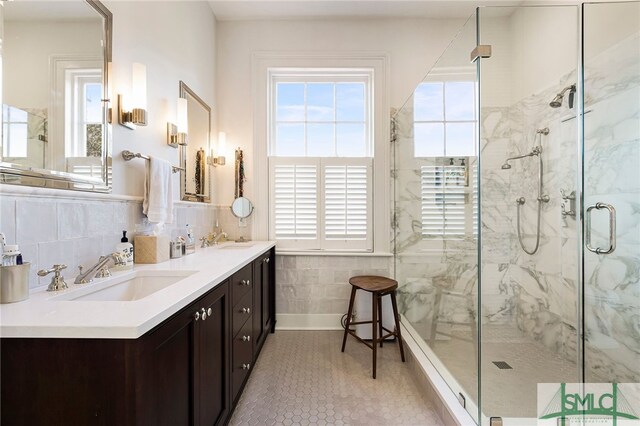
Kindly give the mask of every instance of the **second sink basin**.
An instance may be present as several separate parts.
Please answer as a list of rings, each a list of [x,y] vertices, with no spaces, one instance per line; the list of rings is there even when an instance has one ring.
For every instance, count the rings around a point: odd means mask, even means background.
[[[256,244],[254,243],[246,243],[248,242],[237,243],[233,242],[235,243],[229,243],[219,248],[222,249],[243,249],[252,247]]]
[[[172,285],[197,272],[195,271],[175,271],[171,270],[163,271],[155,270],[157,271],[138,271],[122,276],[117,276],[98,282],[86,285],[86,287],[57,297],[58,300],[82,301],[137,301]]]

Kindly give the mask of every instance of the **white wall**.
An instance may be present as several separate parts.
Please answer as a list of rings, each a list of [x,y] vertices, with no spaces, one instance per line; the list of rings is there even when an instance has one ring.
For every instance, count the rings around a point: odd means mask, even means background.
[[[127,149],[161,157],[178,164],[178,151],[166,145],[166,124],[168,120],[175,121],[175,106],[179,91],[179,80],[184,81],[215,110],[217,106],[215,88],[215,17],[206,1],[172,2],[142,2],[104,1],[113,14],[113,95],[130,92],[132,62],[141,62],[147,66],[148,90],[148,126],[132,131],[117,124],[113,124],[113,166],[114,186],[112,195],[101,196],[68,191],[46,191],[0,184],[0,231],[4,231],[10,244],[19,243],[25,260],[32,263],[31,286],[44,285],[49,281],[35,276],[35,271],[55,263],[68,264],[67,277],[75,276],[77,264],[89,265],[96,261],[98,256],[114,249],[124,228],[133,234],[133,225],[141,220],[141,206],[138,197],[142,197],[144,160],[135,160],[125,163],[120,156],[122,150]],[[178,204],[174,210],[173,237],[188,224],[194,229],[198,237],[211,230],[215,213],[211,206]],[[174,175],[175,198],[178,198],[178,175]]]
[[[256,52],[333,52],[337,53],[354,52],[387,52],[390,59],[389,84],[388,91],[392,108],[401,106],[437,59],[462,25],[463,20],[392,19],[382,20],[343,20],[251,21],[224,21],[217,24],[217,93],[220,107],[218,111],[219,128],[227,134],[227,158],[232,160],[235,147],[241,147],[245,152],[247,179],[245,194],[250,198],[254,196],[252,179],[253,137],[251,73],[252,54]],[[233,165],[216,169],[221,183],[214,199],[214,204],[229,205],[233,199]],[[256,215],[260,210],[266,215],[266,210],[257,205]]]
[[[179,160],[178,150],[166,145],[166,125],[169,120],[175,123],[176,109],[176,100],[179,96],[179,81],[182,80],[191,88],[213,109],[212,116],[215,129],[216,94],[214,83],[216,76],[215,41],[216,20],[206,1],[171,1],[153,2],[119,1],[112,0],[104,2],[113,14],[113,96],[130,93],[132,62],[144,63],[147,68],[148,125],[132,131],[117,124],[113,125],[113,194],[142,196],[144,164],[140,159],[125,164],[120,155],[121,151],[127,149],[161,157],[177,165]],[[174,175],[174,198],[179,199],[178,175]]]

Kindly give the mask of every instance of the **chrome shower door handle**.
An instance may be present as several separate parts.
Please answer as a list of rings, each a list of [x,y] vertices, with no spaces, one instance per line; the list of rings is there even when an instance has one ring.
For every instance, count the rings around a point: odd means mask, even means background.
[[[585,218],[585,243],[588,250],[597,254],[609,254],[615,251],[616,245],[616,210],[612,205],[599,202],[594,205],[589,206],[586,211]],[[606,250],[599,247],[595,248],[591,245],[591,213],[593,209],[598,210],[605,209],[609,212],[609,246]]]

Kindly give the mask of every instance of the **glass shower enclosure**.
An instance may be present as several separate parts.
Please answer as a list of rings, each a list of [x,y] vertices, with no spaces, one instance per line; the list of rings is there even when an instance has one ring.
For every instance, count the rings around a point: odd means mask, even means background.
[[[477,424],[534,424],[541,415],[554,420],[557,395],[546,396],[543,383],[640,383],[640,2],[608,2],[566,6],[482,7],[470,18],[403,107],[392,113],[393,147],[395,275],[400,284],[399,303],[406,327]],[[629,399],[640,394],[638,387],[631,387]]]

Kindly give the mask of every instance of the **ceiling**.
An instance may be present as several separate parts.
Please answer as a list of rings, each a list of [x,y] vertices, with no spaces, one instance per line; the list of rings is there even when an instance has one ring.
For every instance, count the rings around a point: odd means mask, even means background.
[[[520,5],[523,1],[515,1],[496,0],[492,1],[456,0],[208,0],[218,20],[285,19],[307,19],[330,18],[355,19],[362,18],[433,18],[437,19],[456,18],[468,18],[473,12],[475,7],[479,5]]]

